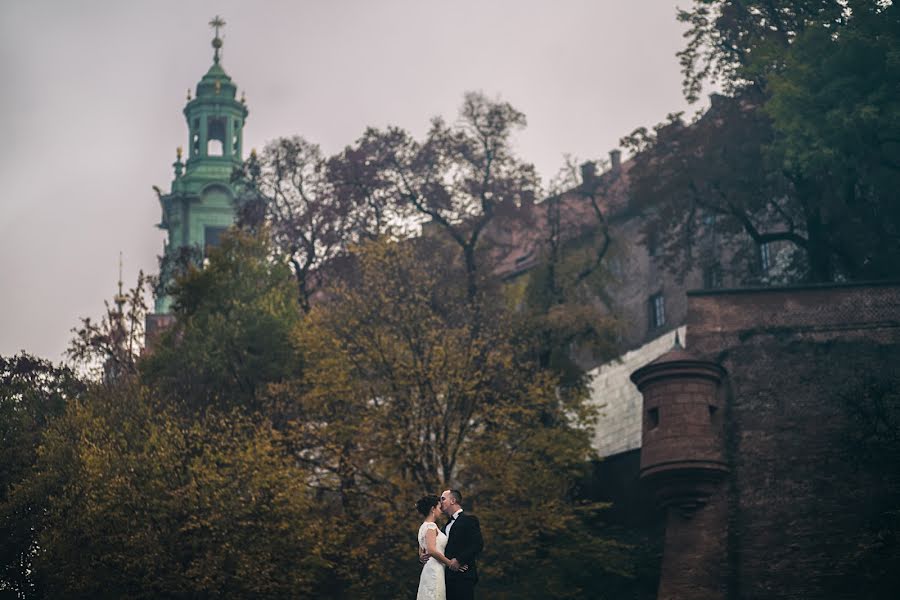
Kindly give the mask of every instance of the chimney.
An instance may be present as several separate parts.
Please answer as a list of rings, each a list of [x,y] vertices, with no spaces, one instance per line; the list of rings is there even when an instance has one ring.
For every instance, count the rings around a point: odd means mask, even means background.
[[[593,161],[587,161],[580,166],[581,172],[582,183],[585,185],[589,185],[593,183],[595,179],[596,175],[596,163]]]
[[[618,149],[614,149],[609,152],[610,162],[610,167],[611,171],[615,173],[618,172],[621,166],[621,151]]]

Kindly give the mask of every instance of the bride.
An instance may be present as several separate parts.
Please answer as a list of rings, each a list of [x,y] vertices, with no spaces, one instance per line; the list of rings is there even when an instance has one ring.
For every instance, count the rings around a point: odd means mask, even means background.
[[[449,566],[451,561],[443,554],[449,538],[439,528],[436,523],[436,519],[441,512],[438,496],[431,495],[421,498],[416,504],[416,508],[425,518],[418,532],[419,549],[431,556],[424,565],[421,574],[416,600],[446,600],[445,573],[445,566]]]

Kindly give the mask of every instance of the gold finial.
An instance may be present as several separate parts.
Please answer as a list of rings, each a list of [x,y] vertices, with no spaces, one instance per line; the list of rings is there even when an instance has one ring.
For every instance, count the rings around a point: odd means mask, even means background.
[[[176,154],[178,162],[179,161],[181,161],[182,156],[183,152],[183,148],[179,145],[176,149]]]
[[[256,159],[257,156],[257,152],[255,148],[252,148],[250,154],[251,159]]]
[[[246,104],[246,101],[245,92],[242,91],[240,100],[241,104]]]
[[[191,91],[189,87],[187,91],[187,101],[191,101],[192,97]]]
[[[222,46],[222,41],[219,36],[219,28],[224,27],[226,23],[220,16],[216,15],[208,24],[215,30],[215,36],[212,42],[212,45],[214,49],[214,61],[217,65],[219,62],[219,51]]]

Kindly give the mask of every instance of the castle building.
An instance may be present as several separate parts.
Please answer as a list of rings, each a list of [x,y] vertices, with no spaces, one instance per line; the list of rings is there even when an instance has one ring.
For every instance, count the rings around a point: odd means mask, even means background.
[[[169,315],[172,307],[167,288],[180,264],[201,259],[207,247],[216,245],[221,234],[234,223],[236,212],[236,194],[230,178],[234,169],[242,164],[242,134],[248,111],[243,98],[236,100],[237,88],[220,64],[221,39],[218,30],[225,22],[217,17],[209,23],[217,31],[212,43],[214,49],[213,64],[198,83],[193,98],[190,91],[183,111],[188,127],[188,159],[182,163],[182,148],[178,149],[170,191],[158,194],[163,216],[158,227],[168,232],[160,267],[160,278],[155,305],[155,315]]]

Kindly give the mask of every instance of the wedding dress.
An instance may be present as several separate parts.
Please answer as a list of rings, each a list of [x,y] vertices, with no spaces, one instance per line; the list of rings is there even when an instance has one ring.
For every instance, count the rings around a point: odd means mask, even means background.
[[[416,600],[446,600],[445,571],[445,566],[432,556],[423,566],[420,579]],[[426,532],[430,529],[437,530],[435,544],[437,551],[443,553],[447,544],[448,538],[437,526],[434,522],[424,522],[420,527],[418,534],[419,547],[427,551],[425,538]]]

